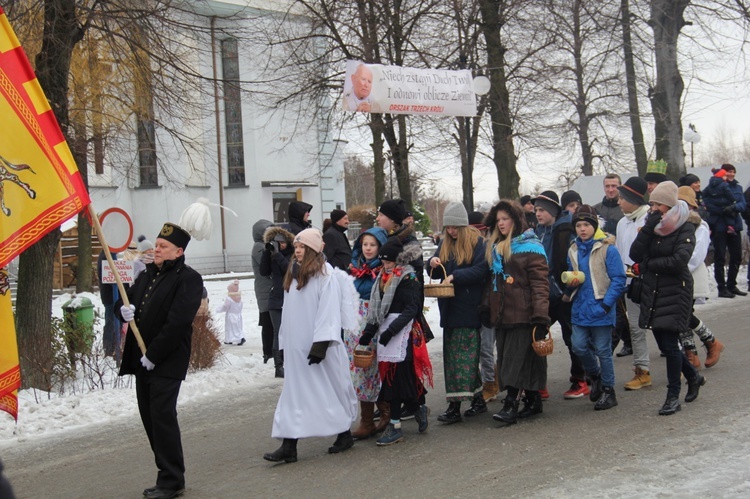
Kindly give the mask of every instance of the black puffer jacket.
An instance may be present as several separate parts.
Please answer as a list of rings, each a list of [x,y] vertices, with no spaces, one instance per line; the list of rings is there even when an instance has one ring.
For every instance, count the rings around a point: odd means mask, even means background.
[[[638,234],[630,249],[630,258],[639,265],[639,270],[643,277],[643,288],[641,297],[639,327],[643,328],[668,330],[680,332],[688,330],[688,321],[691,315],[693,294],[693,278],[687,266],[695,247],[695,225],[688,220],[668,235],[660,236],[654,232],[654,224],[649,223],[650,214],[645,224]]]
[[[280,227],[269,227],[263,235],[264,243],[272,242],[277,235],[283,236],[287,242],[287,247],[282,250],[271,252],[267,249],[263,250],[260,263],[260,274],[263,276],[270,276],[272,279],[272,285],[269,296],[268,307],[269,310],[281,310],[283,307],[284,296],[283,279],[294,251],[293,245],[294,235],[288,231]]]

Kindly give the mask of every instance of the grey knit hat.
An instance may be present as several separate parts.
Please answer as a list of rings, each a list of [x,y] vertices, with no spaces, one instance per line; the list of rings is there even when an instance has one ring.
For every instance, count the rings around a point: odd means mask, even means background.
[[[443,226],[451,226],[460,227],[469,225],[468,214],[462,203],[456,202],[450,202],[446,207],[444,211],[443,222]]]

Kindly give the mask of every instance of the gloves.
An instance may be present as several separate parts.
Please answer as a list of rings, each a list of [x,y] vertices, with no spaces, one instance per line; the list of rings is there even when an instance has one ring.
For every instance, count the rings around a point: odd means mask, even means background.
[[[635,276],[636,276],[640,275],[641,271],[640,264],[638,263],[634,263],[631,268]]]
[[[326,352],[328,347],[330,343],[329,341],[321,341],[319,342],[314,342],[309,353],[308,357],[309,361],[307,365],[318,364],[324,360],[326,356]]]
[[[611,308],[612,307],[608,306],[602,302],[601,305],[602,309],[604,310],[605,314],[609,314]]]
[[[364,346],[368,346],[371,342],[374,336],[374,332],[364,332],[360,338],[358,344]]]
[[[269,241],[271,242],[266,243],[265,248],[272,254],[278,251],[278,242],[274,241]]]
[[[394,333],[389,330],[387,330],[380,334],[379,343],[385,346],[387,345],[394,335]]]
[[[151,371],[155,368],[155,364],[150,361],[145,355],[143,355],[140,360],[141,363],[143,367],[145,367],[147,371]]]
[[[722,211],[724,215],[734,215],[736,212],[735,207],[734,205],[731,205],[724,207]]]
[[[135,313],[135,306],[132,304],[128,305],[123,305],[120,310],[121,316],[125,322],[130,322],[134,319]]]
[[[660,211],[653,211],[649,213],[646,219],[644,226],[646,228],[653,230],[658,224],[661,221],[662,215]]]
[[[537,341],[543,340],[547,335],[548,331],[548,327],[546,323],[532,323],[532,328],[534,328],[534,340]]]

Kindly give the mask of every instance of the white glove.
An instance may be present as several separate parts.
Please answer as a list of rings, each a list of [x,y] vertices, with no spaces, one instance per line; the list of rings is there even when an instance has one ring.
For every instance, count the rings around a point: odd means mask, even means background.
[[[132,304],[128,305],[123,305],[120,310],[122,318],[127,322],[131,322],[134,318],[135,312],[135,306]]]
[[[149,371],[153,370],[155,368],[155,364],[153,363],[145,356],[145,355],[141,357],[140,361],[143,367],[144,367]]]

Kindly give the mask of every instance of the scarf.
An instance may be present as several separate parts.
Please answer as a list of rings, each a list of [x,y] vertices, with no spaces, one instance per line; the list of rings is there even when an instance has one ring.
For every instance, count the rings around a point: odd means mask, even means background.
[[[546,254],[541,241],[535,234],[533,229],[529,229],[511,240],[511,254],[532,253],[538,254],[546,258]],[[497,251],[495,245],[493,248],[493,260],[491,270],[494,276],[501,276],[503,280],[512,283],[513,279],[511,275],[505,273],[503,257]],[[497,292],[497,278],[493,279],[493,290]]]
[[[145,264],[153,263],[154,259],[154,254],[152,253],[141,253],[138,258]]]
[[[672,233],[682,226],[687,220],[689,216],[689,210],[688,206],[685,202],[681,200],[665,214],[655,228],[654,231],[658,236],[666,236]]]
[[[642,205],[637,208],[633,212],[625,214],[624,215],[627,219],[633,222],[645,215],[649,209],[648,205]]]
[[[367,316],[367,323],[378,325],[382,323],[389,310],[399,284],[406,277],[414,274],[414,267],[408,265],[395,267],[392,272],[388,273],[384,270],[380,272],[373,286]],[[381,281],[385,283],[392,281],[385,287],[381,297],[380,288]]]

